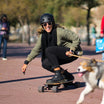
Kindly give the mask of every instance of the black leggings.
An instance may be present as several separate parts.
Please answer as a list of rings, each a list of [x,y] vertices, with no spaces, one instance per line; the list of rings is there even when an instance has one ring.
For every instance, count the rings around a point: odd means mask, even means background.
[[[70,49],[65,47],[53,46],[52,47],[48,47],[45,51],[46,55],[46,57],[44,61],[42,63],[43,68],[44,68],[52,72],[54,72],[54,70],[53,69],[57,67],[61,67],[59,66],[63,64],[69,63],[77,59],[77,57],[72,57],[74,56],[70,57],[66,56],[65,52],[66,54],[66,51],[69,51]]]

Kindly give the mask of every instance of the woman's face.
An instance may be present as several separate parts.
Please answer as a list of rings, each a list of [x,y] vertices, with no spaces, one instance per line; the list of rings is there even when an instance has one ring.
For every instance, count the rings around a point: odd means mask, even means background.
[[[4,17],[2,18],[2,22],[4,22],[8,19],[5,17]]]
[[[52,30],[52,22],[46,22],[48,23],[43,23],[42,25],[46,32],[50,33]]]

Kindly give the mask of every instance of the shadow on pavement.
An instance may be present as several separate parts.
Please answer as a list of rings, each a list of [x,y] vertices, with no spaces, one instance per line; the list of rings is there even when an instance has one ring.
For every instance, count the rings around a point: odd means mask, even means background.
[[[13,57],[16,56],[20,56],[24,57],[25,55],[25,57],[30,53],[31,49],[31,47],[19,46],[8,46],[7,51],[7,56]]]
[[[7,48],[7,56],[12,57],[17,57],[15,56],[22,57],[27,57],[27,56],[31,51],[35,45],[33,45],[29,46],[17,43],[18,44],[14,43],[16,44],[9,44]],[[102,54],[100,53],[96,53],[95,50],[95,46],[92,46],[82,45],[82,49],[84,54],[82,55],[93,55]],[[39,55],[39,57],[40,57],[40,56]]]
[[[27,56],[31,51],[33,47],[31,46],[25,47],[27,46],[20,46],[16,45],[18,46],[8,46],[7,51],[7,56],[12,57],[27,57]],[[39,57],[40,57],[40,55],[36,56]]]
[[[51,77],[54,75],[47,75],[49,76],[45,76],[33,77],[29,78],[17,79],[4,81],[0,81],[0,84],[7,83],[16,82],[29,80],[38,79]],[[72,74],[77,74],[77,72],[73,72]]]
[[[103,53],[103,52],[96,53],[95,50],[83,50],[83,55],[97,55]]]
[[[73,85],[75,84],[71,85],[68,85],[68,86],[64,88],[60,88],[59,91],[59,92],[69,90],[73,90],[78,88],[85,87],[85,82],[78,82],[79,84],[79,86]],[[76,81],[76,83],[77,83],[77,82]]]
[[[47,76],[42,76],[36,77],[26,78],[20,79],[10,80],[4,81],[0,81],[0,84],[7,83],[15,82],[24,81],[36,79],[46,78],[51,77],[54,75],[49,75]]]

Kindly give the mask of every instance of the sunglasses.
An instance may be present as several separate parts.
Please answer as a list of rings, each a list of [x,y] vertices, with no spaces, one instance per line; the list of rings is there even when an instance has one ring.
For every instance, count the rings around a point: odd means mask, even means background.
[[[52,22],[49,22],[41,24],[44,26],[47,26],[47,24],[50,25],[52,25]]]

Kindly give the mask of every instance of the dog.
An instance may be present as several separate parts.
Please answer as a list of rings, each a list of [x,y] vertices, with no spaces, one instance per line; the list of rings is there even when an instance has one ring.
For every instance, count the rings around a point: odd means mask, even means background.
[[[77,104],[82,104],[82,103],[84,100],[85,95],[89,94],[89,93],[94,91],[95,88],[98,88],[103,89],[103,96],[101,104],[104,104],[104,64],[96,61],[95,59],[90,59],[92,60],[85,60],[80,63],[80,65],[77,70],[79,76],[82,77],[83,77],[83,79],[85,82],[86,86],[84,90],[82,91],[78,100],[76,103]]]

